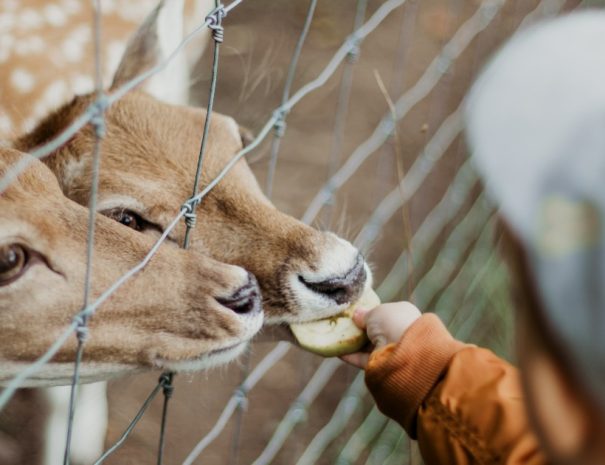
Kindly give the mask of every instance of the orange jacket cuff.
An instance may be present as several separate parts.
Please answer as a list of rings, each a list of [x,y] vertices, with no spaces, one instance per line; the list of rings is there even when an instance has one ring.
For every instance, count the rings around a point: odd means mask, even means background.
[[[375,351],[371,355],[366,371],[366,383],[375,400],[378,407],[384,414],[400,423],[411,437],[415,438],[415,420],[419,406],[433,388],[446,369],[449,362],[455,353],[468,346],[452,337],[439,318],[434,314],[427,313],[420,317],[405,333],[400,341]]]

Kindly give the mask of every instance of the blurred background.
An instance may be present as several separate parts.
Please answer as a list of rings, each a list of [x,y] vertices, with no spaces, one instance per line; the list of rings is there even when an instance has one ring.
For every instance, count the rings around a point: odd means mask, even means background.
[[[604,5],[604,1],[554,0],[410,0],[391,14],[361,45],[358,57],[351,57],[322,87],[304,99],[289,113],[275,173],[272,198],[278,208],[296,217],[310,219],[317,228],[331,229],[359,245],[374,268],[375,286],[384,301],[409,299],[424,311],[437,312],[459,339],[491,348],[499,355],[514,361],[512,338],[513,314],[507,271],[498,253],[499,235],[495,213],[468,161],[460,105],[471,84],[492,53],[522,25],[580,7]],[[293,347],[259,381],[222,430],[194,463],[201,464],[382,464],[421,463],[416,450],[401,429],[376,412],[356,368],[330,365],[314,377],[322,359]],[[221,52],[215,110],[233,116],[252,132],[260,130],[280,102],[286,73],[309,6],[309,0],[246,0],[225,19],[225,39]],[[165,457],[166,464],[181,463],[201,438],[210,431],[245,375],[275,347],[272,343],[255,343],[241,362],[195,375],[177,375],[169,412]],[[354,0],[319,1],[298,65],[292,91],[316,77],[353,29],[357,16],[367,18],[384,2],[369,0],[365,13]],[[110,382],[110,421],[107,446],[118,438],[156,382],[158,374],[149,374]],[[105,463],[113,464],[155,463],[162,403],[159,397],[121,449]],[[194,94],[199,105],[207,104],[211,55],[206,53],[194,77]],[[248,158],[261,186],[266,186],[270,155],[270,138]],[[321,211],[307,210],[316,196],[334,174],[340,182]],[[353,155],[359,166],[346,161]]]

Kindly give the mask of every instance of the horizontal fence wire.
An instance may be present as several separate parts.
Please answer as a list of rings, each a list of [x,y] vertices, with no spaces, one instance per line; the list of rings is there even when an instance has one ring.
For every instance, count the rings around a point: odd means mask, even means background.
[[[325,387],[332,377],[337,369],[344,364],[338,358],[330,358],[323,361],[317,369],[301,393],[291,405],[284,417],[277,427],[271,439],[261,454],[251,465],[267,465],[273,460],[288,438],[295,426],[306,419],[308,410],[311,405]]]
[[[286,114],[307,95],[323,86],[361,41],[377,28],[392,11],[404,4],[406,0],[389,0],[382,4],[366,23],[349,36],[317,77],[303,86],[277,108],[252,143],[236,154],[217,176],[202,190],[187,201],[142,261],[116,281],[92,303],[87,302],[72,322],[43,355],[12,379],[0,394],[1,411],[17,388],[53,358],[72,334],[115,292],[129,279],[145,267],[174,228],[227,174],[240,159],[260,145]],[[340,169],[336,171],[313,199],[303,217],[304,222],[311,223],[331,197],[348,181],[366,159],[390,138],[397,122],[407,115],[413,107],[430,93],[459,56],[467,49],[473,39],[491,23],[504,4],[504,0],[489,0],[482,3],[473,16],[462,25],[416,83],[396,101],[396,118],[389,114],[382,119],[370,138],[360,144]],[[438,160],[463,130],[459,108],[442,124],[399,186],[383,199],[356,240],[361,244],[369,244],[395,212],[413,196]],[[164,69],[192,39],[213,22],[210,16],[180,43],[165,60],[108,95],[99,92],[97,100],[63,132],[48,143],[31,151],[32,158],[24,157],[0,179],[0,194],[36,158],[44,158],[66,143],[84,126],[101,118],[105,110],[148,78]],[[322,363],[298,398],[290,407],[255,465],[270,463],[341,363],[337,360],[328,360]],[[251,372],[229,400],[215,425],[190,453],[184,464],[191,464],[221,432],[246,395],[289,350],[288,343],[279,343]],[[358,376],[330,420],[313,439],[299,460],[299,464],[310,463],[313,457],[318,457],[338,435],[366,393]],[[454,205],[461,208],[466,195],[459,192],[466,189],[467,195],[475,177],[466,163],[460,170],[441,202],[429,213],[417,232],[438,231],[438,226],[448,222],[446,214],[437,217],[434,212],[449,213],[450,221],[453,216],[448,206]],[[378,436],[392,438],[385,420],[374,408],[345,446],[336,463],[352,463],[365,447]],[[542,0],[522,23],[522,27],[540,17],[557,13],[566,3],[561,0]],[[100,463],[120,446],[163,386],[160,381],[121,438],[95,463]],[[405,250],[378,290],[383,296],[399,291],[393,282],[402,263],[409,259]],[[373,453],[385,461],[392,461],[394,448],[389,446],[400,437],[379,442],[383,449]],[[499,270],[501,266],[492,251],[484,269]],[[243,0],[236,0],[220,10],[224,15],[240,4]],[[471,259],[469,255],[456,279],[460,277]],[[481,298],[488,303],[491,295],[489,289]],[[481,235],[474,247],[485,246]],[[424,235],[424,249],[430,245]],[[464,182],[464,188],[455,184]],[[469,298],[470,289],[463,298]],[[429,295],[439,291],[435,288]]]
[[[30,153],[31,157],[24,157],[11,167],[0,181],[0,194],[24,170],[31,164],[32,160],[45,157],[66,143],[85,125],[101,118],[105,109],[133,90],[145,80],[163,70],[181,51],[190,41],[213,21],[212,17],[207,17],[204,22],[182,40],[176,48],[163,60],[155,66],[124,84],[112,94],[104,96],[102,92],[98,92],[98,98],[90,107],[58,136]],[[188,203],[174,219],[142,261],[126,273],[111,286],[94,302],[85,306],[74,318],[72,323],[49,349],[38,360],[27,367],[8,383],[0,395],[0,412],[21,384],[34,374],[49,361],[61,348],[69,336],[79,328],[82,321],[86,321],[95,312],[97,308],[129,279],[145,267],[178,223],[181,218],[191,210]],[[224,16],[242,1],[238,0],[231,3],[222,9]],[[198,195],[200,199],[204,196]]]
[[[487,27],[504,3],[498,0],[493,1],[485,2],[472,17],[463,24],[446,47],[452,49],[447,55],[441,54],[433,61],[423,76],[411,90],[416,89],[422,89],[427,95],[437,84],[440,78],[446,71],[436,65],[443,62],[445,56],[452,56],[452,60],[447,60],[447,66],[449,67],[454,59],[460,55],[468,46],[474,37]],[[220,430],[224,429],[228,420],[235,410],[235,406],[231,408],[226,408],[219,417],[219,421],[211,431],[213,441],[218,436],[216,426],[220,424]],[[204,448],[206,448],[212,441],[207,441],[205,436],[198,444],[183,463],[186,464],[191,464]],[[267,122],[257,138],[264,137],[271,130],[272,126],[278,119],[276,113],[289,107],[289,104],[285,104],[273,112],[274,117]],[[318,82],[325,81],[328,79],[323,77],[326,73],[326,68],[315,80],[305,86],[290,99],[291,101],[306,89],[314,89]],[[411,108],[416,102],[416,95],[418,91],[412,92],[408,90],[398,101],[398,103],[404,101]],[[337,52],[327,66],[330,68],[337,58],[341,62],[347,54],[343,54],[343,48],[347,43],[351,44],[351,39],[349,38]],[[453,123],[446,125],[448,129],[452,127],[460,129],[454,132],[458,135],[462,131],[461,119],[461,115],[458,113],[451,119],[459,125]],[[386,141],[392,132],[392,130],[381,133],[381,143],[373,150],[365,148],[364,152],[368,152],[364,159],[370,155],[381,145]],[[312,204],[303,217],[303,222],[312,222],[318,211],[311,215],[311,210]],[[376,26],[374,19],[380,11],[377,11],[363,27],[373,23]],[[349,178],[360,167],[361,163],[356,163],[349,175]],[[363,142],[349,159],[347,162],[357,154],[364,145]],[[319,208],[330,199],[324,198],[321,202]],[[227,407],[231,407],[234,396],[228,402]],[[435,142],[435,147],[441,147],[445,144],[442,141],[439,145]],[[362,37],[355,32],[351,37]],[[452,130],[444,131],[447,135],[451,134]],[[383,13],[381,13],[382,20],[387,16]],[[332,186],[332,180],[331,180],[326,184]],[[431,89],[426,90],[427,82]],[[275,364],[284,354],[274,361]],[[388,120],[386,116],[381,123]],[[342,187],[345,181],[337,187]],[[342,172],[340,169],[335,176]],[[405,2],[396,2],[398,5]],[[456,138],[450,136],[452,141]],[[200,445],[204,446],[198,451]],[[433,76],[436,72],[438,77]],[[443,135],[442,139],[447,139]],[[286,346],[286,351],[290,348]],[[390,126],[392,128],[392,122]]]
[[[468,47],[473,39],[490,24],[505,3],[503,0],[487,0],[481,4],[474,15],[462,25],[428,67],[420,79],[395,102],[395,113],[397,121],[401,119],[436,87],[442,77],[457,59]],[[357,171],[363,162],[384,144],[392,135],[396,123],[389,112],[382,119],[370,137],[360,144],[336,173],[321,189],[312,200],[303,216],[303,222],[310,223],[315,219],[323,206],[330,198],[335,190],[340,189]]]
[[[10,170],[0,179],[0,193],[4,191],[12,181],[32,163],[32,158],[39,159],[46,157],[64,145],[84,127],[107,108],[125,96],[149,78],[160,72],[170,64],[194,38],[209,26],[212,20],[207,17],[204,22],[187,35],[179,44],[166,58],[156,65],[127,82],[111,93],[92,103],[85,112],[74,120],[63,132],[47,143],[29,152],[30,157],[24,157],[12,166]],[[225,15],[244,0],[238,0],[232,2],[224,8]]]
[[[305,85],[298,91],[284,104],[274,110],[272,116],[264,125],[255,139],[245,148],[236,155],[215,179],[217,184],[220,180],[237,161],[258,146],[271,131],[283,112],[289,112],[294,105],[307,95],[322,86],[335,72],[351,50],[359,45],[363,39],[376,29],[387,16],[398,7],[404,4],[406,0],[389,0],[382,5],[370,18],[366,23],[350,36],[345,41],[325,67],[316,78]],[[203,437],[183,463],[191,464],[203,449],[211,443]],[[234,412],[235,408],[225,408],[219,418],[222,427],[220,428],[221,432],[226,425],[228,420]],[[274,357],[272,352],[268,356],[267,363],[277,363],[285,354],[281,354],[282,347],[286,352],[290,349],[288,343],[284,346],[280,346],[280,357]],[[235,393],[226,406],[232,405],[231,402],[237,394]],[[214,441],[216,432],[213,427],[211,431]],[[213,186],[212,182],[206,189],[210,190]],[[200,195],[205,195],[205,191],[201,191]],[[201,444],[201,451],[196,452]]]
[[[360,372],[356,376],[334,411],[332,416],[326,425],[318,431],[296,463],[296,465],[312,465],[319,459],[330,444],[333,441],[338,437],[348,424],[353,415],[360,409],[362,400],[366,391],[364,377],[364,373]]]
[[[451,57],[458,57],[468,46],[473,39],[491,23],[505,2],[497,1],[492,2],[485,2],[478,10],[458,31],[448,43],[444,49],[445,50],[451,47]],[[438,159],[462,132],[461,115],[462,104],[456,111],[445,120],[440,129],[436,133],[433,139],[429,143],[423,154],[427,152],[431,153],[435,152],[439,155],[435,157],[426,157],[421,163],[417,165],[418,174],[422,179],[418,184],[414,183],[411,189],[415,192],[431,169],[427,169],[426,165],[433,167]],[[393,190],[381,203],[378,208],[379,213],[378,217],[383,225],[411,196],[411,194],[402,196],[400,192],[402,188],[406,189],[407,183],[402,181],[400,186]],[[521,23],[519,27],[523,27],[539,18],[557,13],[563,6],[565,2],[558,2],[558,6],[553,6],[552,2],[546,9],[547,0],[542,0],[531,13],[528,14]],[[328,200],[323,197],[318,208],[312,210],[313,202],[310,205],[307,211],[303,217],[303,221],[308,222],[312,221],[317,215],[320,209]],[[473,177],[472,173],[469,175],[470,168],[467,162],[462,168],[459,173],[461,179]],[[442,72],[437,80],[432,80],[426,77],[432,75],[427,72],[423,77],[434,87],[445,72]],[[474,209],[486,209],[482,204],[481,198],[472,205]],[[392,133],[392,131],[382,132],[383,144]],[[349,463],[347,457],[342,455],[338,459],[337,463]],[[333,178],[325,184],[329,187],[328,191],[334,191]],[[358,162],[349,175],[350,178],[362,163]],[[428,151],[431,142],[440,149]],[[452,201],[440,203],[441,210],[446,210],[445,206]],[[470,190],[472,182],[466,181],[466,188]],[[485,235],[484,232],[476,241],[478,244]],[[408,104],[407,113],[415,103],[409,103]],[[449,67],[453,60],[447,60],[445,65]],[[336,185],[336,189],[340,188],[344,184],[344,180],[341,184]],[[449,189],[450,194],[455,192],[459,189]],[[443,227],[443,221],[437,222],[433,219],[433,224],[440,223]],[[361,231],[369,229],[369,222]],[[365,158],[375,151],[366,149],[369,152]],[[371,221],[375,223],[377,221],[375,216]],[[354,151],[349,160],[358,152]],[[396,191],[398,195],[397,200],[394,200]],[[388,116],[380,122],[388,121]],[[436,232],[442,229],[433,227]],[[415,179],[412,175],[407,181]],[[481,228],[478,230],[482,231],[490,228]],[[465,44],[463,48],[459,48],[461,44]],[[448,200],[456,196],[450,195]],[[432,63],[434,64],[438,62],[439,58]],[[488,218],[490,209],[487,207]],[[406,101],[402,98],[398,102]],[[487,8],[482,12],[482,8]],[[428,90],[424,96],[428,95]],[[409,101],[414,102],[414,98]],[[374,134],[380,133],[378,130]],[[481,314],[481,312],[476,312],[476,314]],[[399,119],[404,116],[398,116]],[[337,175],[342,171],[338,171]],[[452,209],[448,209],[451,213]]]

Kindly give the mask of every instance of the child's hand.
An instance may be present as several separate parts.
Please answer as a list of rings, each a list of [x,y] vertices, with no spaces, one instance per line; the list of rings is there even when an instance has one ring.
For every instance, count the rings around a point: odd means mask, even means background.
[[[395,302],[380,305],[374,309],[370,310],[362,309],[357,309],[354,314],[353,319],[356,325],[361,329],[365,329],[372,344],[371,350],[380,348],[391,343],[398,342],[407,330],[421,315],[420,311],[412,304],[408,302]],[[365,369],[367,365],[369,357],[369,353],[359,352],[341,357],[344,361],[357,367]]]

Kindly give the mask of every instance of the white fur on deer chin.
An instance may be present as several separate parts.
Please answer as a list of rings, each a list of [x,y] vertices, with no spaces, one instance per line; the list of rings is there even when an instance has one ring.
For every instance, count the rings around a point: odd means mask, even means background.
[[[160,360],[156,362],[156,366],[162,369],[177,372],[199,371],[223,365],[233,361],[242,355],[248,345],[249,341],[245,341],[226,348],[218,349],[193,360],[185,360],[176,362],[172,361],[164,361]]]
[[[112,363],[87,362],[80,366],[80,382],[86,384],[134,374],[148,372],[155,369],[167,370],[178,372],[203,370],[231,362],[240,356],[245,350],[250,341],[246,341],[223,348],[218,349],[194,359],[179,361],[158,360],[154,364],[154,368],[135,365]],[[73,361],[67,363],[54,363],[48,364],[23,383],[21,387],[56,386],[63,386],[71,384],[74,367]],[[31,362],[17,362],[1,360],[2,368],[0,372],[0,387],[6,386],[14,377],[28,366]]]
[[[80,383],[90,383],[107,380],[118,377],[148,371],[149,369],[139,365],[135,365],[112,363],[86,362],[80,367]],[[52,363],[48,364],[22,383],[20,387],[37,387],[62,386],[71,384],[73,375],[74,365],[73,361],[63,363]],[[0,387],[6,386],[12,379],[26,368],[32,362],[18,362],[3,360],[0,363],[1,367],[0,372]]]

